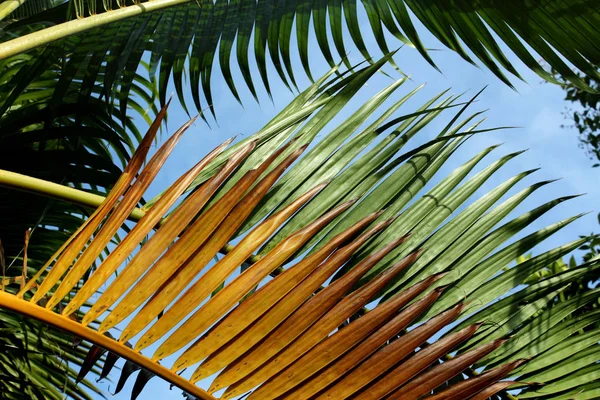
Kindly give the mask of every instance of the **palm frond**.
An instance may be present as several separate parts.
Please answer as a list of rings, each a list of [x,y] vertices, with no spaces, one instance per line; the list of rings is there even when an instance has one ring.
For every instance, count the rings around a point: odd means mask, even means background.
[[[24,173],[33,182],[50,182],[62,190],[49,193],[56,198],[63,191],[86,189],[86,195],[91,199],[101,198],[108,193],[121,174],[139,140],[138,128],[128,119],[119,122],[120,111],[107,109],[106,103],[93,96],[86,100],[79,99],[83,92],[81,81],[72,81],[69,88],[55,85],[61,75],[62,65],[56,62],[46,65],[42,74],[26,74],[28,66],[35,62],[31,55],[24,55],[0,64],[2,69],[0,102],[4,111],[0,119],[0,168],[5,170],[0,188],[2,223],[0,234],[6,260],[4,271],[11,276],[21,272],[25,253],[23,243],[24,233],[31,229],[31,238],[27,251],[27,277],[31,278],[79,227],[99,203],[76,204],[58,201],[27,192],[13,190],[15,184],[22,189]],[[19,361],[19,367],[8,367],[10,360],[3,359],[0,363],[5,368],[3,382],[7,382],[7,387],[0,388],[2,392],[36,399],[61,398],[67,395],[77,398],[89,398],[89,392],[82,386],[63,386],[78,374],[72,369],[85,358],[85,353],[72,348],[71,337],[64,333],[48,330],[41,324],[29,323],[21,325],[9,314],[2,311],[0,326],[3,332],[2,337],[14,347],[33,354],[31,369],[24,358]],[[36,339],[42,333],[52,338],[51,346]],[[24,79],[25,85],[16,87],[11,84],[18,74]],[[135,79],[136,84],[143,85],[145,79],[138,75]],[[128,118],[134,117],[136,111],[147,112],[137,107]],[[93,392],[97,390],[90,383],[86,382]],[[151,108],[145,117],[152,118]],[[152,91],[145,87],[146,92],[152,97]],[[118,236],[110,240],[118,243]],[[38,391],[38,386],[46,388]]]
[[[468,62],[481,64],[510,86],[511,80],[506,73],[520,79],[519,73],[507,55],[506,47],[528,68],[547,81],[559,83],[539,62],[539,57],[564,79],[580,89],[591,90],[577,74],[577,70],[587,77],[600,79],[596,66],[600,63],[600,38],[596,26],[600,18],[593,0],[538,1],[534,2],[483,0],[418,0],[387,1],[383,0],[364,0],[360,6],[356,0],[275,1],[265,0],[204,0],[196,2],[187,0],[168,0],[137,2],[85,0],[74,0],[14,22],[6,27],[0,47],[0,59],[5,60],[33,49],[49,45],[35,55],[39,60],[62,58],[66,63],[62,86],[68,86],[74,76],[85,73],[84,87],[89,94],[96,82],[102,85],[106,98],[120,98],[123,112],[135,86],[133,78],[141,63],[149,62],[149,77],[158,84],[161,103],[165,103],[169,82],[173,83],[181,101],[185,107],[184,82],[188,77],[194,104],[199,111],[213,106],[211,83],[217,58],[224,78],[235,98],[241,101],[239,85],[232,73],[232,54],[235,46],[235,58],[244,81],[253,96],[257,97],[255,78],[251,72],[250,53],[252,47],[261,82],[270,95],[267,53],[281,81],[290,87],[295,86],[295,72],[291,60],[292,47],[296,47],[306,74],[312,77],[308,45],[311,34],[311,20],[319,51],[333,68],[338,58],[344,58],[351,47],[356,47],[365,59],[372,60],[372,49],[368,49],[362,36],[367,22],[380,50],[386,54],[403,43],[415,48],[430,64],[435,65],[418,32],[422,28],[430,32],[443,46],[456,52]]]
[[[136,368],[144,370],[136,384],[136,396],[150,377],[159,376],[200,399],[214,399],[212,393],[223,390],[222,398],[233,398],[251,391],[250,398],[422,398],[468,398],[505,389],[504,377],[517,378],[524,397],[560,395],[585,387],[596,372],[597,329],[584,330],[598,321],[597,304],[600,288],[562,302],[558,301],[573,283],[600,268],[600,260],[592,260],[523,285],[532,274],[580,246],[582,239],[548,251],[508,269],[505,265],[579,216],[559,222],[497,249],[537,218],[571,197],[554,200],[493,228],[547,180],[528,187],[498,205],[494,205],[532,171],[526,171],[508,180],[456,213],[494,173],[521,153],[508,154],[466,179],[497,146],[487,148],[449,174],[415,202],[411,201],[464,141],[480,132],[478,114],[463,116],[475,98],[461,104],[458,97],[441,93],[416,112],[395,116],[401,101],[380,112],[381,101],[392,96],[402,83],[394,83],[365,104],[320,141],[314,139],[383,64],[386,58],[342,77],[331,73],[308,89],[260,132],[228,147],[221,145],[142,210],[137,224],[84,283],[81,279],[92,267],[98,253],[128,215],[185,127],[159,149],[133,181],[127,177],[135,175],[165,112],[163,108],[117,185],[93,214],[27,285],[0,293],[0,306],[69,332],[109,352],[113,366],[117,355],[128,360],[119,387]],[[435,119],[455,107],[460,106],[436,138],[412,151],[401,153],[402,146]],[[206,392],[195,384],[220,371]],[[189,183],[190,191],[169,214],[172,204]],[[363,130],[366,119],[375,113],[381,117]],[[132,248],[146,234],[151,236],[137,251]],[[109,333],[117,326],[123,330],[117,341]],[[134,254],[133,259],[122,268],[123,254]],[[178,358],[169,367],[162,365],[171,354]],[[152,354],[145,354],[151,343],[158,343]],[[191,376],[177,373],[194,366]],[[227,255],[212,264],[220,250]],[[535,383],[548,383],[541,390]]]

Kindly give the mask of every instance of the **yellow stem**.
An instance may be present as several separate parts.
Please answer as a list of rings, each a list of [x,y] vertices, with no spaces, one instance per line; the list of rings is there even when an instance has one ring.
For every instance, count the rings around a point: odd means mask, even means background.
[[[4,20],[6,17],[23,4],[26,0],[7,0],[9,1],[5,1],[0,4],[0,21]]]
[[[105,199],[105,197],[52,182],[5,170],[0,170],[0,186],[11,188],[70,202],[92,208],[96,208],[100,206]],[[141,209],[135,208],[132,212],[129,218],[136,221],[142,218],[145,214]]]
[[[8,293],[0,292],[0,308],[4,308],[35,319],[62,330],[95,344],[122,357],[151,372],[192,395],[203,400],[216,400],[216,398],[197,386],[161,365],[138,353],[120,343],[89,328],[83,326],[72,320],[47,309],[18,298]]]
[[[159,10],[191,2],[191,0],[153,0],[147,2],[117,9],[79,19],[72,20],[46,28],[37,31],[0,44],[0,60],[43,46],[78,33],[84,32],[88,30],[129,18]]]
[[[97,208],[105,199],[105,197],[44,180],[13,172],[0,169],[0,186],[4,186],[10,188],[24,191],[61,200],[80,205],[92,208]],[[138,221],[146,214],[141,208],[135,208],[128,218],[133,221]],[[219,251],[223,254],[227,254],[234,246],[227,244]],[[254,263],[261,258],[258,256],[252,255],[246,262],[250,264]]]

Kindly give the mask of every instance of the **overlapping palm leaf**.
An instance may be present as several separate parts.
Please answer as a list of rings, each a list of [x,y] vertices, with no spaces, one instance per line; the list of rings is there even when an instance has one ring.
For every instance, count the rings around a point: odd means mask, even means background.
[[[61,57],[67,66],[61,79],[66,86],[77,72],[86,71],[85,88],[91,88],[97,82],[102,84],[108,98],[120,96],[123,113],[133,86],[133,78],[141,63],[148,62],[150,77],[157,80],[163,105],[171,79],[184,106],[187,79],[196,108],[201,111],[213,105],[211,85],[217,60],[227,85],[238,100],[240,83],[232,71],[232,64],[237,63],[243,79],[250,92],[257,98],[257,77],[253,74],[252,51],[263,86],[271,93],[266,58],[270,58],[279,78],[290,87],[295,86],[297,70],[291,61],[293,48],[297,49],[304,71],[311,77],[309,53],[319,51],[332,67],[352,49],[356,47],[364,58],[370,60],[373,49],[366,45],[363,36],[367,28],[358,22],[366,19],[380,49],[385,55],[403,43],[413,47],[433,65],[432,60],[415,27],[420,25],[427,30],[444,46],[456,52],[468,62],[482,64],[510,86],[510,80],[505,73],[519,77],[517,69],[505,54],[508,49],[527,67],[548,81],[557,82],[538,62],[539,56],[564,78],[580,88],[590,90],[572,69],[599,80],[597,66],[600,62],[600,36],[597,27],[600,15],[592,0],[533,1],[459,0],[394,1],[380,0],[307,0],[294,1],[250,0],[171,0],[132,2],[118,1],[74,0],[6,25],[0,46],[0,60],[37,48],[46,48],[36,58]],[[107,73],[99,75],[98,71],[104,67]],[[49,54],[48,48],[61,54]],[[312,43],[313,33],[317,43]]]
[[[69,87],[55,86],[63,70],[61,64],[51,60],[41,67],[43,74],[27,73],[28,68],[39,61],[28,55],[23,55],[16,59],[0,62],[0,68],[3,72],[0,93],[0,131],[0,168],[38,178],[78,188],[84,187],[93,193],[105,195],[116,181],[141,137],[137,127],[130,121],[136,114],[152,121],[153,107],[147,110],[134,101],[129,103],[135,113],[119,122],[119,113],[111,112],[103,101],[92,95],[100,90],[97,86],[86,99],[81,76],[74,80]],[[23,235],[26,229],[40,226],[34,240],[39,246],[32,247],[30,257],[31,263],[43,263],[53,253],[45,248],[41,254],[43,243],[56,249],[81,223],[81,217],[73,214],[86,214],[86,210],[66,204],[55,204],[45,199],[0,188],[2,192],[3,216],[2,238],[6,255],[13,256],[18,254],[23,245]],[[150,87],[141,88],[147,82],[139,74],[135,77],[137,98],[151,99],[154,94]],[[23,87],[13,88],[10,84],[16,76],[22,76],[24,81]],[[48,230],[43,225],[61,228],[68,235],[63,237],[61,232],[42,233]],[[45,240],[38,242],[45,235]]]
[[[73,347],[72,335],[57,331],[34,320],[26,319],[19,315],[3,311],[0,315],[3,334],[0,338],[1,361],[0,365],[1,387],[3,399],[64,399],[66,395],[70,398],[92,399],[91,394],[96,393],[101,396],[101,391],[95,388],[89,381],[85,380],[77,387],[74,381],[92,345],[84,343],[77,348]],[[94,373],[100,373],[95,369]]]
[[[597,370],[596,331],[585,330],[599,321],[595,308],[600,290],[593,290],[563,302],[557,301],[570,284],[600,268],[596,259],[528,284],[522,284],[534,273],[579,247],[583,239],[545,252],[506,270],[506,264],[580,216],[556,223],[501,247],[535,220],[572,196],[555,199],[499,225],[518,204],[549,181],[537,182],[495,205],[532,170],[516,175],[464,208],[460,208],[496,171],[520,153],[500,157],[478,173],[470,174],[497,146],[487,148],[434,185],[427,193],[417,196],[462,143],[474,134],[484,134],[477,113],[465,114],[474,99],[461,103],[459,97],[441,93],[414,112],[397,113],[411,94],[396,96],[404,81],[392,83],[317,142],[316,137],[380,67],[387,62],[386,58],[340,77],[333,71],[310,87],[259,132],[225,149],[229,142],[216,149],[142,210],[134,207],[188,124],[176,133],[141,167],[164,114],[163,109],[110,195],[38,274],[21,285],[9,284],[0,296],[2,306],[41,320],[91,342],[128,361],[126,379],[137,364],[143,371],[135,394],[154,373],[199,398],[213,398],[194,384],[222,370],[212,381],[209,392],[225,389],[224,399],[255,389],[250,398],[343,398],[416,398],[435,392],[431,398],[486,398],[507,388],[506,375],[528,383],[524,393],[562,399],[569,391],[586,389]],[[132,212],[139,222],[84,281],[102,250]],[[408,151],[402,146],[448,113],[451,120],[428,143]],[[118,341],[104,335],[116,326],[123,328]],[[157,362],[176,353],[171,371]],[[175,373],[191,366],[195,372],[185,378]],[[228,253],[216,263],[210,262],[219,252]],[[395,98],[396,102],[384,109],[383,102]],[[144,356],[152,342],[159,347]],[[464,379],[460,373],[466,369],[472,378]],[[81,313],[82,320],[66,318]],[[133,349],[122,344],[130,339]]]
[[[3,108],[0,120],[0,167],[3,171],[0,188],[2,223],[0,230],[4,261],[3,273],[13,276],[21,272],[24,261],[24,239],[26,231],[31,230],[27,253],[27,276],[32,277],[92,212],[94,205],[63,202],[14,189],[22,183],[21,174],[48,182],[87,190],[92,195],[105,196],[118,179],[140,139],[138,127],[129,120],[139,113],[152,120],[152,107],[147,111],[135,101],[128,102],[133,111],[123,122],[119,121],[120,113],[106,108],[106,102],[98,99],[97,93],[83,99],[82,81],[78,78],[68,88],[54,86],[61,75],[62,65],[55,61],[43,66],[41,74],[27,72],[35,59],[25,54],[0,63],[2,71],[0,101]],[[82,387],[63,387],[78,374],[72,370],[83,363],[85,352],[72,348],[72,336],[51,330],[41,324],[2,311],[0,318],[3,354],[11,354],[0,362],[3,378],[1,392],[10,398],[14,397],[43,399],[64,397],[63,390],[75,398],[90,397]],[[148,82],[139,75],[135,77],[136,89],[140,97],[150,99],[154,95]],[[24,87],[12,88],[9,84],[16,75],[23,76]]]

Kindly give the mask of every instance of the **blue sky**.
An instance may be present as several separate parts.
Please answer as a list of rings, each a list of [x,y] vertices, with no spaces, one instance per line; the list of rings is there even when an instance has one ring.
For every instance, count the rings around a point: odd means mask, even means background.
[[[516,126],[521,128],[481,134],[470,140],[437,175],[434,183],[487,146],[500,143],[505,143],[482,162],[475,172],[504,155],[524,148],[529,150],[506,165],[474,195],[478,198],[505,180],[525,170],[541,167],[539,171],[526,178],[509,195],[535,182],[557,178],[562,179],[537,191],[510,215],[514,217],[553,198],[571,194],[588,193],[586,195],[562,204],[529,226],[522,234],[527,234],[563,219],[584,211],[595,211],[576,221],[534,249],[535,254],[575,239],[578,235],[598,231],[597,215],[600,203],[599,170],[591,168],[592,163],[579,147],[579,143],[575,130],[560,128],[565,122],[563,114],[566,106],[561,89],[545,82],[529,71],[513,56],[509,56],[527,82],[512,79],[517,90],[512,90],[487,70],[470,65],[453,52],[441,49],[431,53],[442,74],[429,66],[415,50],[405,47],[396,54],[395,61],[412,80],[403,85],[391,99],[396,100],[422,83],[428,84],[398,112],[410,112],[437,93],[449,87],[453,93],[467,92],[467,98],[489,85],[471,111],[487,110],[484,127]],[[202,122],[198,122],[186,133],[172,156],[151,187],[146,198],[152,198],[218,144],[235,135],[242,137],[252,134],[267,122],[293,98],[293,94],[281,83],[271,69],[273,102],[262,92],[260,105],[253,101],[234,66],[234,76],[244,100],[244,108],[237,103],[222,80],[218,70],[213,73],[213,89],[218,123],[209,128]],[[339,121],[349,116],[356,107],[391,82],[389,77],[379,73],[361,91],[357,97],[334,121]],[[140,398],[147,399],[181,398],[179,389],[170,390],[168,384],[155,377],[146,387]],[[173,104],[170,109],[168,126],[162,140],[188,119],[179,104]],[[314,77],[319,76],[329,68],[318,52],[315,39],[309,42]],[[426,128],[412,145],[417,145],[434,137],[446,121],[437,121]],[[113,398],[128,399],[135,379],[131,378],[121,393]],[[296,78],[301,89],[310,83],[300,68]],[[100,387],[108,392],[113,392],[118,374],[112,373],[114,383],[100,383]],[[425,44],[431,47],[442,46],[422,30]],[[372,37],[366,34],[365,41],[375,57],[377,47]],[[355,63],[361,59],[355,48],[348,56]],[[301,66],[297,54],[293,52],[295,66]],[[385,70],[396,78],[401,77],[390,68]]]

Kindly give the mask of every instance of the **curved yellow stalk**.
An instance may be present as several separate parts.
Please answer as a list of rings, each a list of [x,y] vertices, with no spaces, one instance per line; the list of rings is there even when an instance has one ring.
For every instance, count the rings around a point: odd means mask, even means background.
[[[190,2],[192,0],[153,0],[141,4],[137,4],[113,10],[81,19],[76,19],[49,27],[17,38],[3,43],[0,47],[0,60],[16,55],[70,36],[79,33],[115,22],[151,12]]]
[[[96,209],[105,201],[106,197],[67,186],[14,172],[0,169],[0,186],[27,192],[77,204],[86,207]],[[128,217],[132,220],[140,220],[146,213],[139,208],[135,208]]]
[[[0,21],[4,20],[4,19],[23,4],[24,4],[26,0],[7,0],[9,1],[5,1],[0,4]]]
[[[18,298],[8,293],[0,292],[0,308],[4,308],[38,320],[89,341],[130,361],[153,373],[185,391],[202,400],[216,400],[215,398],[202,389],[157,363],[110,338],[83,326],[67,317],[57,314],[52,311]]]

